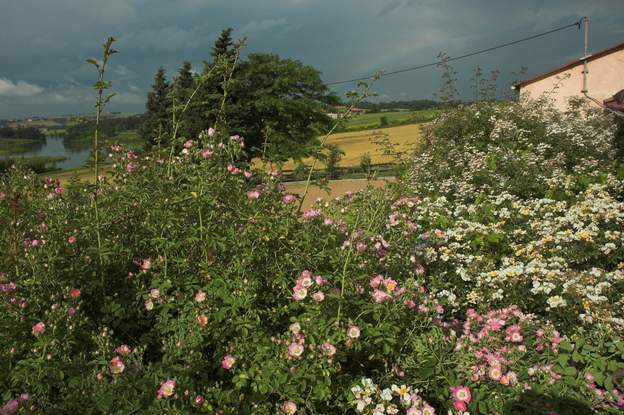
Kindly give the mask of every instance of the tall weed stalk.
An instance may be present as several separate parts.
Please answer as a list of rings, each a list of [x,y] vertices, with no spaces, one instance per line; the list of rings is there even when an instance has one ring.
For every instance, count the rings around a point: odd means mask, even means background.
[[[103,93],[112,87],[112,82],[105,79],[105,74],[106,66],[111,56],[118,52],[111,47],[115,40],[114,37],[108,37],[102,46],[103,50],[102,61],[100,62],[93,58],[87,59],[87,62],[95,66],[98,73],[98,79],[93,87],[97,94],[95,107],[96,109],[96,119],[93,144],[94,162],[94,191],[92,196],[93,208],[94,212],[99,264],[102,281],[102,286],[104,286],[103,275],[101,272],[103,261],[101,234],[100,214],[98,206],[99,182],[99,141],[100,121],[103,110],[115,93],[105,94]]]

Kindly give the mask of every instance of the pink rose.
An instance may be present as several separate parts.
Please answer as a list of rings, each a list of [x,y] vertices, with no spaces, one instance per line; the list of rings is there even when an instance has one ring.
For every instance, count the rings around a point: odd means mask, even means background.
[[[322,344],[321,349],[322,349],[324,354],[328,356],[333,356],[336,352],[336,347],[327,341],[326,341]]]
[[[117,353],[118,353],[123,356],[124,355],[128,354],[131,350],[129,346],[124,344],[122,344],[115,349]]]
[[[372,278],[371,278],[369,283],[372,288],[378,288],[384,280],[384,278],[382,275],[378,275]]]
[[[124,371],[125,367],[125,366],[120,357],[116,356],[110,361],[109,365],[109,369],[112,374],[120,374]]]
[[[206,293],[201,290],[198,290],[195,295],[195,297],[194,297],[196,302],[201,303],[206,299]]]
[[[149,258],[147,259],[143,259],[141,262],[140,267],[142,271],[147,271],[151,268],[152,264],[150,259]]]
[[[287,204],[288,204],[295,201],[296,199],[297,198],[293,195],[291,194],[287,194],[282,197],[282,201]]]
[[[170,397],[175,393],[175,389],[177,385],[175,380],[173,380],[169,379],[162,383],[157,393],[157,397],[158,399],[162,398],[166,398]]]
[[[372,294],[373,299],[375,303],[381,303],[391,298],[391,296],[385,292],[377,289],[376,288]]]
[[[236,357],[229,355],[225,355],[222,360],[221,363],[222,368],[226,370],[230,370],[234,365],[236,361]]]
[[[352,339],[356,339],[359,338],[361,333],[359,327],[357,326],[350,326],[347,330],[347,336]]]
[[[286,414],[287,415],[292,415],[296,414],[298,408],[296,404],[297,403],[295,403],[291,401],[286,401],[282,403],[281,408],[282,412]]]
[[[318,301],[316,302],[321,302],[324,300],[325,296],[323,292],[321,291],[317,292],[312,295],[313,300]]]
[[[255,190],[253,191],[251,191],[247,192],[247,195],[248,199],[254,200],[259,198],[261,193]]]
[[[45,330],[45,325],[43,322],[39,322],[32,326],[32,332],[35,336],[36,335],[43,333]]]
[[[289,344],[288,348],[288,352],[289,356],[297,358],[301,356],[304,350],[304,346],[298,343],[293,342]]]
[[[293,292],[293,298],[297,301],[301,301],[305,299],[307,295],[307,289],[304,287],[298,285],[294,287]]]

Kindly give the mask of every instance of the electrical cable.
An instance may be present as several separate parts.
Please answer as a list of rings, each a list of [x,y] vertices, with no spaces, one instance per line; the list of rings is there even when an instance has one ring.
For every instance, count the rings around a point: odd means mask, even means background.
[[[480,54],[517,44],[523,42],[541,37],[560,31],[576,26],[580,30],[582,19],[577,22],[573,23],[520,39],[484,49],[454,57],[452,57],[434,62],[389,72],[383,72],[379,77],[385,77],[391,75],[403,73],[439,65],[443,63],[455,61]],[[325,83],[326,86],[330,86],[355,82],[372,78],[374,75],[369,76]]]

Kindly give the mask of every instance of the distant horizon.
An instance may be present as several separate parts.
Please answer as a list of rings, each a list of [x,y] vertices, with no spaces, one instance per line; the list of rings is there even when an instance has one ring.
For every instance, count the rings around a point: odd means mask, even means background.
[[[95,115],[95,111],[92,113],[87,112],[75,113],[70,113],[54,115],[29,114],[24,116],[8,118],[0,118],[0,121],[7,121],[9,122],[31,118],[51,119],[58,118],[65,118]],[[422,101],[430,101],[440,103],[434,99],[424,98],[416,98],[414,99],[404,99],[398,100],[378,101],[374,102],[371,100],[366,100],[361,103],[379,104],[402,103]],[[104,111],[101,115],[120,114],[124,114],[128,116],[143,115],[145,111],[141,112],[123,111]]]

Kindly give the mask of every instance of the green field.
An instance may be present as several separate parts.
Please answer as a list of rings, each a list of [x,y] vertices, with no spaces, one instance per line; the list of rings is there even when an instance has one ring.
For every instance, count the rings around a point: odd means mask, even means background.
[[[0,138],[0,156],[17,155],[28,151],[32,149],[42,142],[37,140],[21,139],[10,139]]]
[[[113,136],[105,139],[105,143],[109,144],[121,144],[127,147],[134,148],[138,148],[144,146],[145,142],[140,136],[138,130],[127,130]]]
[[[382,127],[381,122],[382,117],[386,117],[388,124],[386,127],[425,122],[432,120],[440,113],[440,110],[434,109],[410,111],[399,111],[372,113],[367,113],[354,116],[345,122],[342,130],[347,131],[374,129]]]

